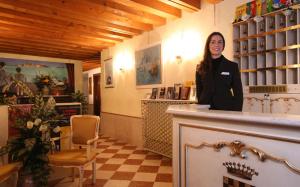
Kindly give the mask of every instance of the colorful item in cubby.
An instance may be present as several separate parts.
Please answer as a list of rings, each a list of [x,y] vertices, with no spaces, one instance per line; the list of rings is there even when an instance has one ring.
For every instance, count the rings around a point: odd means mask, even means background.
[[[256,14],[254,15],[258,16],[261,16],[262,14],[262,0],[256,0]]]
[[[267,0],[261,0],[261,14],[263,15],[267,13]]]
[[[251,2],[250,6],[251,8],[250,13],[250,17],[255,17],[256,15],[256,9],[257,5],[255,0]]]
[[[244,5],[240,5],[242,6],[238,6],[236,9],[236,13],[234,22],[238,22],[242,20],[243,10]]]
[[[287,6],[288,0],[280,0],[280,8],[283,8]]]
[[[273,4],[272,7],[276,10],[280,8],[280,0],[273,0]]]
[[[266,4],[267,2],[267,13],[269,13],[273,11],[273,0],[267,0]]]
[[[247,13],[247,4],[243,4],[241,7],[241,10],[242,14],[241,19],[244,21],[248,19],[249,17],[249,15]]]

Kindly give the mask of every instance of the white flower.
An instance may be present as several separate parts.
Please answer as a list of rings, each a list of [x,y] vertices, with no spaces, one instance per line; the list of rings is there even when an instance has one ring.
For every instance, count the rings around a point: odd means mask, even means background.
[[[32,121],[27,121],[27,127],[28,129],[32,129],[34,124]]]
[[[40,126],[39,131],[43,132],[47,131],[47,127],[48,129],[47,125],[44,125],[44,124]]]
[[[56,126],[53,130],[54,133],[57,133],[61,131],[61,130],[60,126]]]
[[[42,121],[41,119],[37,118],[36,120],[35,118],[34,125],[38,126]]]

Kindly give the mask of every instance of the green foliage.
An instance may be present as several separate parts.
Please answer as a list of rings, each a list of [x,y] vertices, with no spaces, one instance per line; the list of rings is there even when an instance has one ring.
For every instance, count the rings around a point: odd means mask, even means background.
[[[88,110],[88,104],[87,97],[82,93],[78,90],[77,92],[71,94],[73,101],[78,102],[82,103],[81,104],[82,110],[82,114],[87,114]]]
[[[52,130],[58,131],[57,122],[60,117],[55,110],[55,101],[51,96],[45,103],[42,95],[36,95],[34,98],[34,104],[32,107],[31,113],[25,113],[13,107],[14,112],[18,114],[14,128],[18,129],[19,135],[14,138],[9,140],[6,148],[10,156],[12,161],[18,161],[23,163],[21,170],[21,175],[30,175],[34,182],[35,186],[47,186],[48,178],[50,174],[51,169],[49,165],[48,154],[51,148],[50,134]]]

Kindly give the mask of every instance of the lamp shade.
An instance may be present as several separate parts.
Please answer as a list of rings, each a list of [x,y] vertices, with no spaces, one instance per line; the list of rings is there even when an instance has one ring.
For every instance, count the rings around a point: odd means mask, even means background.
[[[205,0],[209,3],[214,4],[220,3],[220,2],[224,0]]]

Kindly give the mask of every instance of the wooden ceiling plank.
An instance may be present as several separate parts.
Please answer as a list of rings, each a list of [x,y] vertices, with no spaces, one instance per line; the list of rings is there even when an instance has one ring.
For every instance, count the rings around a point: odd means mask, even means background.
[[[45,17],[43,16],[38,16],[20,12],[15,12],[15,11],[3,8],[0,7],[0,12],[1,20],[17,24],[28,25],[36,25],[40,27],[42,25],[43,27],[46,26],[64,30],[68,31],[90,33],[99,34],[113,38],[122,39],[128,38],[132,38],[132,35],[115,32],[90,26],[86,25],[78,24],[71,21],[57,20],[59,19]]]
[[[201,7],[201,0],[158,0],[162,2],[178,8],[186,11],[191,12],[199,11]]]
[[[128,5],[137,8],[149,13],[152,13],[156,15],[161,16],[165,18],[171,18],[169,19],[180,18],[181,16],[181,10],[177,8],[157,0],[111,0],[118,3],[122,3],[124,5]]]
[[[13,23],[13,19],[9,20],[8,19],[10,18],[7,18],[0,16],[0,25],[3,26],[7,25],[8,26],[10,25],[15,26],[21,28],[25,28],[32,29],[36,31],[39,31],[37,30],[53,33],[63,33],[71,35],[75,35],[71,33],[79,33],[77,32],[68,31],[56,28],[56,29],[52,27],[49,27],[45,25],[42,27],[36,24],[29,23],[19,22],[19,23],[15,21]],[[106,36],[92,33],[80,32],[81,33],[80,35],[84,37],[90,38],[94,38],[101,41],[116,43],[118,42],[122,42],[123,40]]]
[[[22,0],[24,1],[18,0],[13,0],[15,1],[7,0],[1,0],[0,3],[0,7],[10,9],[19,12],[23,12],[28,13],[33,15],[44,16],[61,20],[70,21],[80,24],[86,25],[87,24],[92,26],[96,26],[100,28],[116,32],[118,32],[126,34],[134,35],[142,33],[142,30],[128,27],[124,26],[118,25],[101,20],[98,20],[94,19],[94,17],[82,14],[77,13],[75,14],[69,14],[68,12],[55,10],[44,6],[40,6],[32,3],[36,3],[40,1]]]
[[[27,3],[31,2],[36,5],[43,6],[41,7],[46,7],[59,14],[61,14],[65,13],[69,15],[74,15],[74,17],[85,17],[88,19],[98,20],[102,20],[106,22],[115,24],[117,25],[126,26],[137,29],[146,31],[154,29],[152,28],[154,27],[150,24],[141,22],[140,20],[136,20],[128,19],[127,17],[118,15],[117,14],[113,14],[107,10],[108,9],[104,6],[94,6],[96,5],[85,3],[88,1],[68,0],[41,0],[37,1],[27,0],[21,0]]]
[[[160,16],[153,14],[128,6],[126,6],[122,4],[108,0],[89,0],[85,2],[87,2],[91,3],[94,6],[104,6],[106,11],[117,15],[130,18],[130,19],[138,21],[138,20],[143,22],[146,23],[152,24],[155,26],[160,26],[166,24],[166,19]]]
[[[97,44],[95,44],[89,43],[85,41],[72,41],[74,40],[67,41],[59,39],[49,38],[44,37],[36,35],[24,33],[21,33],[17,31],[12,31],[12,29],[9,33],[5,30],[2,30],[0,27],[0,35],[4,37],[9,37],[9,38],[13,37],[16,39],[20,38],[22,39],[26,39],[28,38],[33,39],[38,42],[39,41],[43,41],[52,42],[54,46],[56,42],[57,43],[61,43],[73,45],[78,45],[85,46],[91,48],[97,49],[101,51],[103,49],[107,47],[108,46]]]
[[[81,60],[91,57],[87,55],[83,56],[79,56],[75,54],[56,53],[46,52],[42,51],[44,52],[38,51],[38,53],[35,49],[31,50],[25,49],[21,49],[9,48],[0,46],[0,52],[6,53],[23,54],[28,55],[41,56],[48,57],[63,58],[70,59]]]
[[[60,50],[68,52],[73,52],[81,55],[88,54],[94,54],[98,52],[98,51],[91,50],[89,51],[83,50],[85,51],[72,48],[61,47],[57,46],[45,45],[38,43],[32,43],[24,42],[17,40],[19,41],[7,41],[7,39],[4,40],[0,38],[0,44],[6,44],[12,46],[16,46],[20,47],[22,46],[26,46],[34,48],[34,46],[37,50],[42,49],[53,49],[55,51],[60,51]]]
[[[82,36],[77,34],[61,33],[53,32],[51,33],[46,31],[38,30],[33,30],[26,28],[18,27],[20,26],[6,25],[0,22],[0,29],[4,28],[6,29],[8,28],[12,30],[13,31],[17,31],[21,33],[27,34],[31,36],[35,36],[38,37],[55,39],[61,41],[73,41],[85,43],[90,43],[95,45],[99,44],[98,45],[112,46],[116,43],[105,41],[104,42],[105,39],[98,38],[100,39],[93,38],[90,38]]]
[[[19,36],[11,34],[4,36],[3,38],[3,35],[0,36],[0,39],[3,40],[10,42],[11,41],[17,41],[29,43],[35,43],[51,47],[52,46],[58,46],[64,48],[72,48],[76,50],[80,50],[88,52],[91,51],[102,51],[100,50],[104,48],[97,47],[85,46],[71,43],[60,42],[45,40],[46,39],[42,40],[38,39],[38,40],[31,37],[29,38],[23,38],[23,36],[20,37],[20,34]]]

